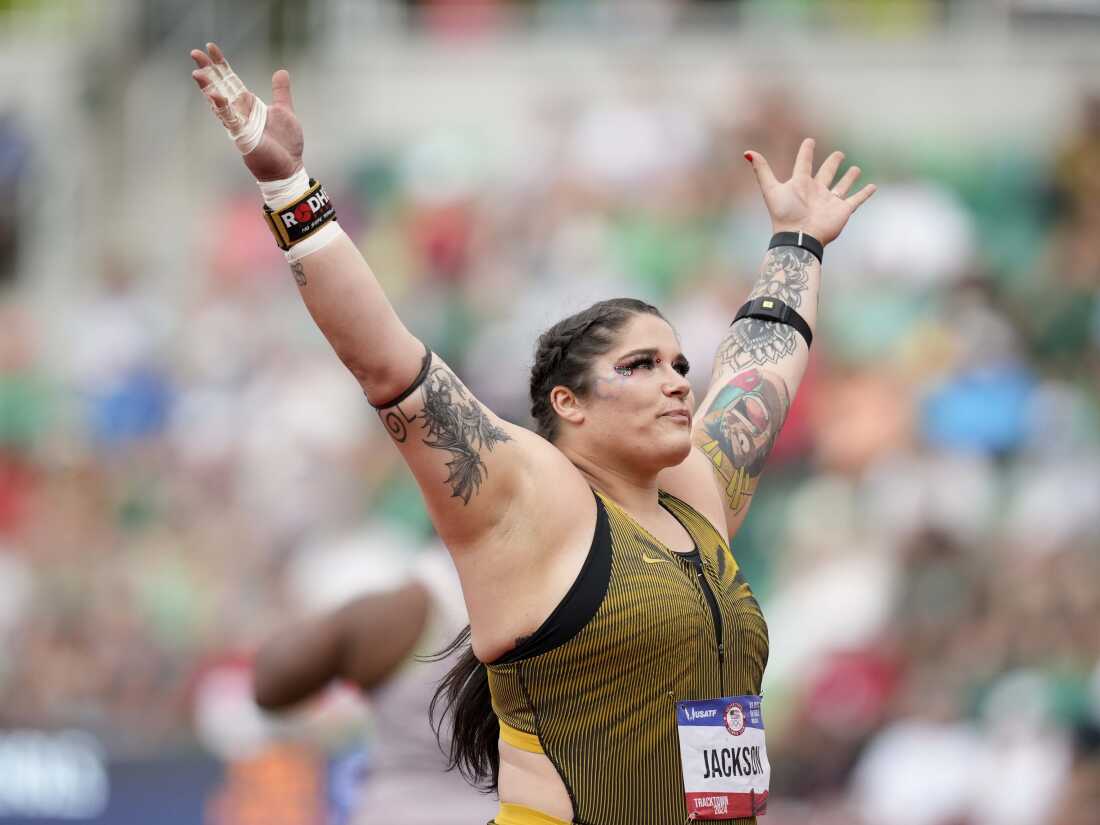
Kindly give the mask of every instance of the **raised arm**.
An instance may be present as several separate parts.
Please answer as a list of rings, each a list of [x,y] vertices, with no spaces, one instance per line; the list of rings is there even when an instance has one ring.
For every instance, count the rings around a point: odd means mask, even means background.
[[[694,443],[710,465],[721,496],[728,536],[732,537],[743,522],[763,468],[783,424],[808,362],[809,346],[803,335],[791,324],[747,316],[734,322],[716,352],[710,386],[695,415]],[[762,154],[747,151],[746,157],[755,172],[775,233],[802,233],[803,245],[799,246],[797,237],[790,236],[791,245],[777,245],[765,254],[760,276],[748,297],[771,299],[777,309],[780,301],[803,318],[811,335],[816,326],[821,264],[805,235],[825,246],[838,236],[853,212],[876,191],[872,184],[848,195],[861,170],[854,165],[831,187],[844,156],[834,151],[813,175],[814,140],[806,139],[799,149],[790,180],[779,183]],[[694,454],[691,459],[697,466],[702,463]],[[691,466],[681,472],[691,474]]]
[[[195,50],[190,53],[198,67],[192,74],[259,184],[268,209],[264,214],[285,254],[310,315],[373,404],[418,481],[438,532],[452,549],[475,544],[499,524],[527,470],[530,450],[539,450],[537,437],[496,417],[475,399],[445,363],[431,353],[401,322],[364,258],[331,215],[333,208],[323,188],[315,189],[303,167],[303,130],[293,110],[289,73],[279,69],[272,78],[272,102],[270,107],[245,88],[215,44],[207,44],[207,51]]]

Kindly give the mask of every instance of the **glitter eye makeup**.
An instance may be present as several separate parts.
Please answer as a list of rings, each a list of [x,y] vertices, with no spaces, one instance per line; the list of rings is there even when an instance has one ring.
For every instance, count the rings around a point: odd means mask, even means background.
[[[640,354],[632,358],[628,356],[627,362],[614,366],[614,371],[620,375],[627,377],[631,376],[636,369],[652,369],[664,362],[660,357],[647,354]],[[673,369],[682,376],[686,376],[690,369],[689,361],[681,355],[675,358],[672,363]]]
[[[660,360],[649,356],[641,356],[630,359],[626,363],[615,366],[615,371],[621,375],[628,376],[632,375],[635,370],[640,368],[653,369]]]

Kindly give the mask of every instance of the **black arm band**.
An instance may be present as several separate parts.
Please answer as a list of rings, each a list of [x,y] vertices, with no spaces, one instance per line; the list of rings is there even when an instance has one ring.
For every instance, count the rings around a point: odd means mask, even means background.
[[[805,233],[800,232],[779,232],[774,234],[769,244],[769,250],[782,246],[793,246],[807,250],[817,258],[820,264],[823,260],[823,246],[819,240]]]
[[[409,387],[393,399],[383,404],[371,404],[375,409],[381,411],[396,406],[405,400],[420,387],[427,377],[432,361],[432,351],[425,345],[426,352],[423,358],[421,369]]]
[[[785,302],[773,297],[763,296],[746,302],[738,311],[731,325],[744,318],[751,318],[779,323],[791,326],[803,337],[809,348],[813,338],[812,331],[805,319]]]

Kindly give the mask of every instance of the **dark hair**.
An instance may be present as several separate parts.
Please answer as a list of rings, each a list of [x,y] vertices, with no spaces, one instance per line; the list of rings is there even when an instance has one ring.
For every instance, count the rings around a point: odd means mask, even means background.
[[[531,414],[536,424],[536,432],[553,442],[558,433],[558,417],[549,400],[550,392],[557,386],[565,386],[581,397],[586,396],[591,387],[589,370],[595,358],[607,352],[613,344],[615,334],[636,314],[649,314],[665,318],[657,308],[640,300],[628,298],[617,298],[598,302],[584,310],[566,318],[550,327],[538,339],[530,377]]]
[[[468,624],[450,644],[433,656],[425,657],[425,661],[440,661],[462,649],[457,662],[441,680],[429,704],[429,719],[441,748],[447,756],[447,770],[457,769],[470,784],[486,792],[496,791],[499,772],[499,723],[492,707],[486,667],[476,657],[469,642],[471,629]],[[449,741],[444,745],[443,727],[448,716],[452,717]],[[437,720],[436,711],[442,701],[442,706]]]
[[[458,660],[439,683],[429,707],[429,717],[438,740],[448,759],[448,770],[456,768],[473,785],[487,792],[496,790],[499,776],[499,723],[492,707],[486,666],[476,658],[469,643],[471,629],[467,625],[449,645],[428,660],[439,661],[461,650]],[[637,299],[619,298],[599,302],[555,324],[539,337],[530,377],[531,411],[539,434],[552,442],[558,433],[558,417],[549,401],[550,391],[557,386],[566,386],[582,398],[590,391],[590,368],[594,359],[608,351],[614,343],[614,335],[636,314],[649,314],[665,318],[656,307]],[[448,715],[451,719],[450,740],[444,745],[443,728]]]

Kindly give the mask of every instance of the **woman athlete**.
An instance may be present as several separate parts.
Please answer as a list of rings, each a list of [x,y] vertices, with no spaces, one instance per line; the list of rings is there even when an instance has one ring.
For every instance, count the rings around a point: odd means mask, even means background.
[[[440,697],[453,715],[452,760],[500,795],[499,825],[578,823],[585,825],[674,825],[694,818],[751,824],[766,805],[769,770],[759,696],[767,651],[766,625],[727,545],[743,522],[761,471],[805,370],[816,313],[822,247],[835,239],[874,186],[848,194],[860,173],[853,165],[833,184],[844,155],[833,151],[813,173],[814,141],[802,142],[789,180],[780,183],[760,153],[746,151],[775,230],[750,299],[718,348],[707,393],[697,408],[677,335],[655,307],[628,299],[602,302],[553,326],[539,341],[530,382],[537,433],[501,419],[479,402],[444,361],[433,354],[401,322],[357,248],[337,226],[327,194],[303,171],[303,131],[294,113],[287,71],[274,73],[270,107],[244,88],[214,43],[193,52],[195,79],[261,187],[267,220],[286,255],[307,308],[382,420],[419,484],[430,515],[457,568],[470,618],[469,650],[452,673]],[[432,806],[431,798],[413,798],[409,805]]]

